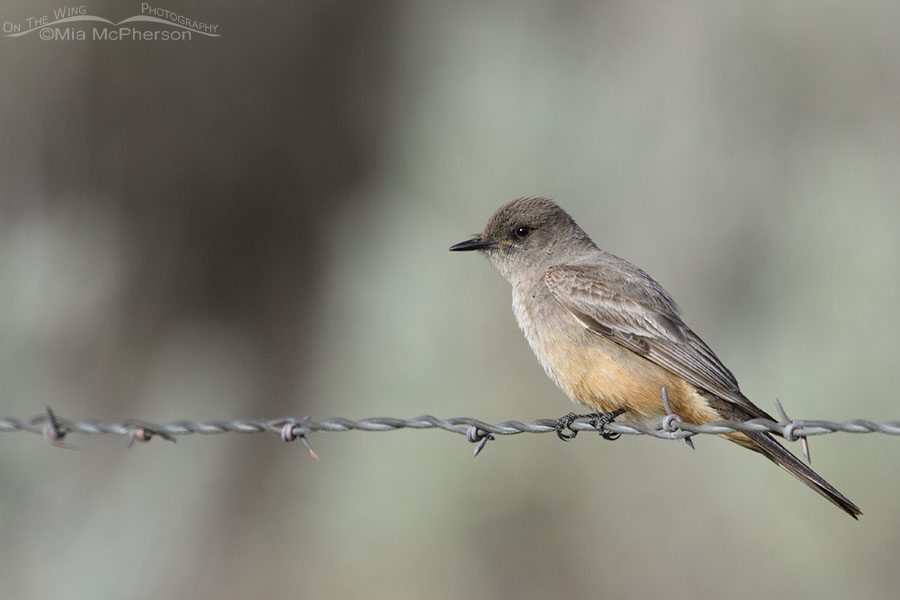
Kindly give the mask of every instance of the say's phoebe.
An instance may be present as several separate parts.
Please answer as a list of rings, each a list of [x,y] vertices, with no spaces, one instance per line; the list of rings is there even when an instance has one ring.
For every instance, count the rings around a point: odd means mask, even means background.
[[[661,285],[633,264],[600,249],[563,209],[546,198],[522,198],[504,205],[490,218],[482,234],[449,248],[453,251],[481,250],[511,284],[515,317],[535,354],[551,379],[571,398],[602,414],[608,422],[625,408],[631,420],[657,424],[666,414],[660,391],[665,387],[673,412],[689,423],[700,424],[723,420],[774,419],[742,394],[735,378],[700,337],[683,322],[677,305]],[[725,438],[764,455],[853,517],[862,514],[858,507],[766,433],[726,433]]]

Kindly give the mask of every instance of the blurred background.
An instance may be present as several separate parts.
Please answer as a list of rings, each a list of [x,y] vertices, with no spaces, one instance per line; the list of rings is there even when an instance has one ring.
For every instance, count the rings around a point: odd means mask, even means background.
[[[776,395],[794,418],[898,420],[900,305],[900,7],[890,3],[796,2],[414,2],[347,3],[325,1],[230,3],[197,0],[162,7],[217,26],[220,37],[178,42],[47,41],[36,33],[0,41],[0,416],[30,417],[50,406],[68,418],[175,420],[286,416],[471,416],[494,422],[561,416],[573,407],[545,376],[514,323],[507,284],[483,259],[446,250],[480,229],[499,205],[521,195],[545,195],[557,199],[601,246],[642,266],[674,294],[688,322],[734,371],[747,395],[770,412]],[[732,598],[807,596],[830,598],[893,596],[900,584],[899,441],[886,436],[838,434],[812,440],[813,467],[866,512],[858,524],[763,459],[712,437],[697,438],[695,448],[638,436],[607,443],[586,434],[565,445],[552,434],[501,438],[475,460],[464,438],[436,431],[312,435],[320,463],[273,435],[188,437],[126,449],[124,438],[71,436],[77,452],[63,451],[30,434],[0,434],[0,581],[8,598],[269,598],[288,589],[303,597],[415,598],[584,596],[697,598],[727,593]],[[60,7],[50,0],[4,0],[0,22],[20,23]],[[141,12],[140,2],[91,0],[86,11],[116,22]]]

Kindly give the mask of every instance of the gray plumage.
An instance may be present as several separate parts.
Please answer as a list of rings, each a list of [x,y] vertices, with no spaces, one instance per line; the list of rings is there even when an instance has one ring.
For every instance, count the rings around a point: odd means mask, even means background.
[[[596,409],[618,401],[644,415],[662,414],[661,400],[629,397],[622,390],[632,393],[648,382],[687,382],[693,391],[677,400],[699,420],[773,418],[742,395],[736,379],[704,341],[684,323],[676,303],[662,286],[640,268],[599,248],[563,209],[545,198],[523,198],[504,205],[490,219],[482,235],[453,246],[451,250],[481,250],[512,285],[514,314],[528,341],[549,376],[572,397]],[[859,508],[765,433],[733,434],[728,438],[767,457],[854,517],[861,513]],[[617,379],[608,370],[626,368]],[[657,366],[651,368],[629,352]]]

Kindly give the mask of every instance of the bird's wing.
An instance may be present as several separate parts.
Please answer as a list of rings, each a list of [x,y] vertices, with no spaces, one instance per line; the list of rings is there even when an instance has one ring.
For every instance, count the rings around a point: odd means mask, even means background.
[[[557,266],[549,269],[545,276],[545,282],[554,297],[588,329],[635,352],[702,389],[706,390],[743,409],[752,415],[765,418],[767,414],[749,401],[740,391],[736,379],[706,344],[683,323],[673,302],[660,287],[647,277],[647,281],[636,281],[624,278],[614,281],[600,279],[595,268],[578,266]]]

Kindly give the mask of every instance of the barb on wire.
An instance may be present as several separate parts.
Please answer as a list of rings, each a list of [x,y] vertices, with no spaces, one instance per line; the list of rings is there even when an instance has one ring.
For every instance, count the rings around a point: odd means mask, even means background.
[[[78,450],[75,446],[68,444],[63,441],[67,433],[66,430],[60,427],[59,421],[51,408],[47,405],[45,422],[41,431],[44,437],[51,445],[68,450]]]
[[[362,431],[392,431],[400,429],[439,429],[465,436],[470,442],[478,444],[475,451],[476,457],[494,437],[527,433],[557,433],[557,419],[541,419],[528,423],[512,420],[494,424],[471,418],[440,419],[430,415],[424,415],[410,419],[378,417],[359,420],[332,418],[316,421],[308,417],[285,417],[268,420],[248,419],[225,421],[214,420],[199,422],[183,420],[160,424],[131,419],[115,422],[92,420],[75,421],[58,416],[48,408],[46,412],[26,420],[0,416],[0,432],[24,431],[43,435],[53,446],[74,449],[62,440],[72,433],[89,435],[108,434],[126,436],[130,447],[135,441],[148,442],[154,436],[174,442],[178,436],[195,434],[250,433],[274,432],[285,441],[300,439],[313,459],[319,458],[306,437],[313,432]],[[843,422],[819,420],[790,420],[780,411],[781,422],[764,419],[713,422],[700,425],[684,422],[668,408],[669,417],[656,427],[618,420],[601,426],[604,432],[627,435],[646,435],[661,439],[688,439],[697,434],[718,435],[737,432],[770,432],[791,441],[817,435],[836,433],[877,433],[900,436],[900,421],[876,422],[859,419]],[[574,431],[600,431],[583,416],[569,426]]]
[[[808,442],[808,439],[804,436],[799,436],[795,433],[796,425],[788,416],[779,399],[776,397],[775,402],[776,408],[782,423],[784,426],[783,436],[786,441],[795,441],[800,438],[803,454],[808,464],[811,464],[811,460]]]
[[[495,438],[492,434],[476,427],[475,425],[468,427],[466,434],[467,440],[472,443],[477,443],[473,456],[477,457],[485,447],[488,442],[494,440]]]
[[[662,430],[669,433],[674,433],[684,421],[681,417],[674,413],[668,398],[667,388],[664,385],[661,389],[661,393],[663,405],[666,411],[666,416],[663,420],[661,426]],[[693,450],[695,449],[693,441],[689,435],[683,438],[686,444]]]
[[[318,462],[319,458],[317,454],[306,437],[305,432],[300,424],[293,421],[289,421],[282,426],[281,435],[283,441],[288,442],[293,441],[299,438],[307,450],[311,458]]]

